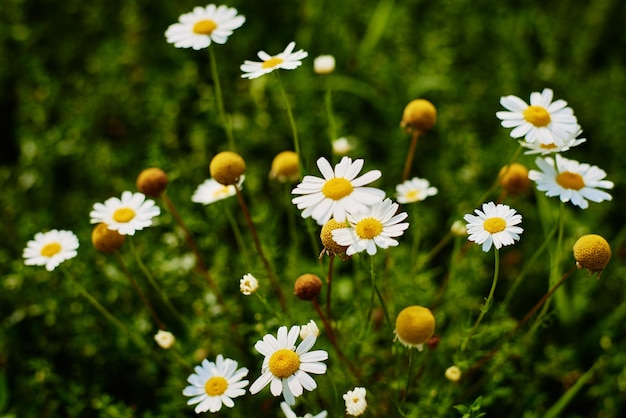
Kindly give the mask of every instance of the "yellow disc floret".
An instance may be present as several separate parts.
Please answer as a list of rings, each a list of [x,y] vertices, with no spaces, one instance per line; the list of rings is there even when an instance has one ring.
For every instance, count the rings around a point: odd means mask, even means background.
[[[60,252],[62,248],[60,244],[56,242],[52,242],[47,244],[43,246],[40,252],[42,256],[47,257],[51,257]]]
[[[206,19],[198,21],[194,24],[193,28],[193,32],[200,35],[209,35],[217,28],[217,24],[212,20],[210,19]]]
[[[586,268],[590,271],[590,273],[600,272],[605,268],[611,257],[611,249],[607,241],[602,236],[595,234],[589,234],[581,237],[577,240],[573,247],[574,258],[579,269]]]
[[[431,311],[427,308],[415,305],[403,309],[398,315],[396,319],[395,328],[394,332],[398,340],[404,345],[411,348],[414,347],[421,351],[423,346],[433,335],[435,327],[435,319]]]
[[[559,173],[556,177],[556,182],[561,186],[566,189],[580,190],[585,187],[584,179],[580,174],[566,171]]]
[[[532,105],[523,111],[523,115],[525,120],[533,125],[537,127],[544,127],[550,125],[551,119],[549,112],[544,108],[540,106]]]
[[[322,192],[326,198],[335,200],[339,200],[346,196],[350,195],[353,190],[353,186],[349,181],[344,178],[332,178],[326,182],[322,188]]]
[[[224,377],[220,376],[213,376],[206,381],[205,386],[205,391],[208,396],[219,396],[223,394],[227,390],[228,386],[228,382]]]
[[[435,125],[437,117],[437,112],[435,106],[430,101],[423,99],[417,99],[410,102],[404,109],[402,118],[401,125],[408,132],[415,130],[421,133],[423,133],[429,130]]]
[[[486,220],[485,221],[483,225],[484,229],[491,234],[494,234],[503,231],[506,227],[506,222],[503,218],[497,217],[493,217]]]
[[[356,224],[355,229],[356,234],[359,238],[364,239],[372,239],[379,235],[383,230],[383,226],[381,222],[377,219],[372,217],[366,217],[361,220]]]
[[[261,66],[265,69],[272,68],[273,68],[285,61],[282,58],[278,57],[273,57],[268,60],[264,61]]]
[[[286,349],[280,349],[274,352],[270,358],[268,366],[271,373],[278,378],[287,378],[295,373],[300,368],[300,357],[296,352]]]
[[[115,222],[123,223],[127,223],[128,222],[134,218],[136,214],[134,210],[130,208],[125,207],[117,209],[113,214],[112,217]]]
[[[224,151],[219,153],[212,158],[209,168],[211,176],[219,183],[225,185],[236,185],[245,171],[245,162],[241,156],[236,153],[228,151]]]

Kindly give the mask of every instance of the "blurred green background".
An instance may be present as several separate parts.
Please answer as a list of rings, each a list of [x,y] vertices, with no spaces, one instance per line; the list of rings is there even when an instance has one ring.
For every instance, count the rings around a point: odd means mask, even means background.
[[[262,50],[275,55],[293,40],[310,54],[301,68],[280,75],[292,103],[308,172],[316,174],[315,159],[332,155],[323,95],[327,86],[332,87],[337,135],[350,137],[358,146],[350,155],[365,158],[366,168],[384,171],[379,186],[392,195],[402,170],[409,139],[398,125],[405,105],[414,98],[426,98],[438,106],[438,123],[420,142],[411,174],[429,179],[440,191],[422,212],[425,249],[437,242],[453,220],[468,212],[518,146],[495,116],[501,96],[512,94],[527,100],[530,93],[548,87],[572,107],[588,141],[565,156],[602,167],[614,183],[613,201],[569,211],[570,239],[578,233],[601,232],[614,246],[613,268],[582,297],[589,309],[574,329],[563,330],[564,349],[582,371],[591,366],[601,333],[610,333],[616,355],[603,370],[611,386],[598,376],[597,396],[586,397],[583,416],[617,416],[626,405],[625,333],[623,309],[623,220],[626,141],[626,3],[621,0],[576,1],[388,0],[366,2],[353,0],[229,1],[248,21],[222,45],[214,45],[226,107],[233,120],[237,149],[247,162],[245,193],[275,260],[285,265],[285,275],[298,272],[303,263],[282,254],[288,207],[276,217],[272,200],[289,191],[270,182],[267,176],[274,154],[292,147],[291,131],[280,93],[271,75],[252,81],[241,79],[239,66]],[[93,204],[135,188],[135,178],[144,167],[159,166],[171,177],[168,192],[206,253],[207,260],[222,286],[236,293],[241,270],[223,211],[190,203],[194,188],[208,177],[208,163],[214,154],[228,148],[217,113],[207,51],[176,49],[165,41],[164,32],[182,14],[203,3],[192,2],[3,0],[0,6],[0,233],[0,416],[194,416],[184,399],[171,399],[184,383],[170,381],[167,367],[149,360],[114,330],[66,283],[61,273],[23,266],[22,249],[36,232],[54,228],[74,230],[81,242],[78,258],[67,263],[76,277],[150,338],[149,318],[137,319],[138,302],[111,261],[91,250],[89,212]],[[202,280],[190,272],[188,251],[164,209],[156,227],[143,231],[136,245],[163,278],[180,310],[200,311]],[[514,391],[502,396],[491,412],[505,411],[508,416],[527,416],[518,406],[532,397],[539,411],[555,399],[539,390],[516,403]],[[321,54],[334,54],[338,68],[328,78],[313,74],[312,59]],[[523,236],[527,253],[542,242],[541,234]],[[524,289],[528,301],[537,300],[544,287]],[[519,211],[533,207],[532,197],[518,206]],[[532,168],[534,158],[524,157],[522,161]],[[547,352],[549,365],[559,355]],[[235,202],[224,202],[223,207],[236,207]]]

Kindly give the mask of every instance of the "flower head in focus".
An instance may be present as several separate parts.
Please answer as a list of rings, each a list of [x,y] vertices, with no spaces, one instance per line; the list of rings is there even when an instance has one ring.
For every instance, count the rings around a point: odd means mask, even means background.
[[[328,358],[328,353],[323,350],[310,351],[317,338],[313,335],[307,336],[296,348],[295,344],[300,332],[300,326],[294,326],[288,331],[285,325],[278,329],[277,338],[270,334],[265,335],[262,340],[258,341],[255,345],[256,350],[265,356],[261,369],[262,375],[251,385],[249,390],[251,394],[255,394],[269,384],[272,395],[279,397],[282,393],[287,404],[295,405],[295,398],[302,395],[304,389],[311,391],[317,387],[316,382],[308,373],[321,374],[326,373],[327,365],[321,362]]]
[[[352,390],[350,390],[342,396],[345,402],[346,414],[352,416],[360,416],[364,414],[367,407],[366,394],[366,389],[363,387],[356,387]]]
[[[194,408],[196,413],[207,412],[205,411],[215,412],[219,411],[223,405],[230,408],[234,406],[233,398],[241,396],[245,394],[245,388],[250,381],[242,380],[248,373],[248,369],[244,367],[237,369],[238,363],[231,359],[225,358],[221,355],[218,355],[215,362],[211,362],[206,359],[200,365],[195,367],[195,372],[188,377],[188,383],[191,384],[183,389],[183,395],[193,398],[188,400],[187,405],[199,404]]]
[[[579,238],[575,243],[573,247],[573,253],[578,269],[587,268],[590,274],[598,273],[598,278],[608,263],[612,254],[610,246],[606,240],[601,236],[597,234],[588,234]]]
[[[133,193],[129,191],[122,192],[121,199],[114,197],[108,199],[103,203],[96,203],[90,213],[91,223],[105,223],[109,229],[117,231],[122,235],[134,235],[135,231],[143,229],[152,225],[152,218],[156,216],[160,215],[160,210],[153,200],[147,199],[145,195],[141,193]]]
[[[548,157],[536,159],[536,163],[541,171],[530,170],[529,178],[535,182],[538,190],[546,192],[546,196],[551,197],[558,196],[562,202],[569,202],[583,209],[588,207],[588,200],[599,202],[612,200],[612,195],[600,189],[612,189],[614,186],[613,182],[603,179],[607,176],[605,171],[595,166],[564,158],[560,154],[556,154],[554,159]]]
[[[514,128],[509,135],[514,138],[524,137],[528,143],[537,142],[544,144],[555,144],[560,147],[573,135],[577,133],[580,129],[573,111],[564,100],[552,101],[554,92],[546,87],[541,93],[533,92],[530,96],[530,105],[520,98],[512,95],[501,97],[500,102],[508,111],[500,111],[495,114],[501,121],[502,126],[506,128]]]
[[[324,178],[315,177],[310,175],[305,176],[300,184],[292,190],[292,194],[301,195],[292,199],[292,203],[296,204],[299,209],[303,209],[302,218],[312,217],[319,225],[323,225],[332,218],[339,222],[345,221],[347,211],[365,211],[367,207],[382,200],[386,194],[381,190],[364,186],[380,178],[382,174],[379,170],[372,170],[358,177],[365,161],[359,158],[353,162],[351,158],[345,157],[333,168],[325,158],[321,157],[317,161],[317,165]]]
[[[511,244],[520,239],[520,235],[524,230],[518,226],[522,220],[521,215],[507,205],[501,204],[496,205],[492,202],[482,204],[482,210],[475,209],[476,215],[466,214],[464,217],[467,223],[467,231],[469,235],[468,240],[482,245],[482,250],[486,252],[489,251],[492,245],[497,249]]]
[[[340,228],[332,230],[332,237],[339,245],[348,246],[346,253],[349,256],[362,251],[366,251],[370,255],[374,255],[377,251],[377,247],[384,249],[389,247],[398,245],[398,241],[394,239],[402,235],[409,226],[408,222],[401,222],[408,217],[407,212],[396,213],[399,207],[398,203],[394,203],[388,198],[368,207],[363,212],[348,213],[347,218],[350,226],[346,228]]]
[[[302,64],[301,60],[307,57],[308,53],[301,49],[293,53],[295,46],[295,42],[291,41],[284,51],[274,56],[272,56],[263,51],[258,52],[258,56],[262,61],[260,62],[245,60],[240,68],[243,73],[242,78],[254,79],[278,69],[283,69],[292,70],[298,67]]]
[[[211,4],[205,7],[195,7],[191,12],[183,14],[179,18],[179,23],[171,24],[165,33],[168,43],[172,43],[176,48],[191,48],[198,50],[209,47],[212,41],[218,44],[224,44],[229,36],[237,29],[243,25],[245,21],[245,17],[241,15],[237,15],[237,9],[222,5],[218,6]]]
[[[437,188],[431,186],[428,180],[415,177],[414,178],[406,181],[396,186],[396,198],[399,204],[403,204],[417,202],[421,201],[427,198],[427,197],[436,195],[438,192]]]
[[[399,313],[396,319],[394,333],[397,339],[405,346],[411,348],[416,347],[419,351],[423,351],[423,346],[433,335],[435,328],[435,319],[430,309],[418,305],[414,305],[405,308]]]
[[[27,245],[23,252],[24,261],[25,265],[45,266],[47,271],[52,271],[59,265],[66,260],[76,257],[79,244],[78,238],[72,231],[55,229],[47,232],[41,232],[36,234],[33,240],[27,242]]]

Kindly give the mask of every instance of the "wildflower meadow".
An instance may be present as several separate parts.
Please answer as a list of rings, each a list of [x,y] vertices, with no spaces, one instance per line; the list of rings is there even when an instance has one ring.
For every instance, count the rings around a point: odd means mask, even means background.
[[[558,2],[412,1],[231,1],[223,3],[121,1],[104,2],[4,0],[0,8],[0,182],[0,235],[0,417],[346,417],[623,417],[626,413],[626,225],[624,218],[626,67],[625,2],[617,0]]]

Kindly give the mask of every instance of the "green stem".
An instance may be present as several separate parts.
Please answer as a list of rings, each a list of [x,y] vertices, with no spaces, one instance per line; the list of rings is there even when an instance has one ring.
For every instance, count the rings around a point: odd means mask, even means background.
[[[408,349],[409,355],[407,371],[407,377],[405,386],[405,390],[402,398],[401,405],[404,404],[405,401],[408,395],[409,390],[411,381],[412,368],[413,364],[413,349],[410,348]]]
[[[480,198],[475,204],[474,207],[481,205],[491,194],[498,186],[499,184],[500,175],[498,175],[490,187]],[[512,163],[516,161],[524,148],[520,145],[509,161],[505,166],[509,167]]]
[[[326,89],[324,99],[328,122],[328,131],[331,148],[332,150],[332,144],[335,139],[337,139],[336,127],[334,115],[333,111],[332,98],[332,90],[330,86],[327,77],[326,80]]]
[[[292,132],[294,146],[294,150],[297,154],[300,167],[300,173],[304,173],[304,167],[300,147],[296,123],[294,118],[289,100],[283,85],[278,71],[274,71],[278,86],[285,104],[289,120]]]
[[[384,300],[375,281],[375,268],[374,257],[370,255],[371,265],[370,273],[371,281],[371,285],[378,298],[382,308],[387,323],[390,328],[393,328]]]
[[[465,350],[471,338],[475,332],[477,328],[481,322],[484,316],[489,310],[492,304],[495,291],[498,279],[499,273],[499,250],[496,248],[494,248],[495,259],[494,274],[491,288],[488,296],[484,304],[481,308],[481,312],[480,314],[461,347],[461,351]]]
[[[212,77],[214,82],[216,101],[220,118],[227,136],[229,148],[234,151],[236,150],[231,124],[225,111],[217,67],[217,62],[212,48],[208,48],[209,52]]]
[[[603,358],[599,358],[564,394],[559,399],[543,416],[545,418],[555,418],[559,416],[567,406],[576,396],[581,389],[590,381],[594,374],[596,369],[600,364]]]

